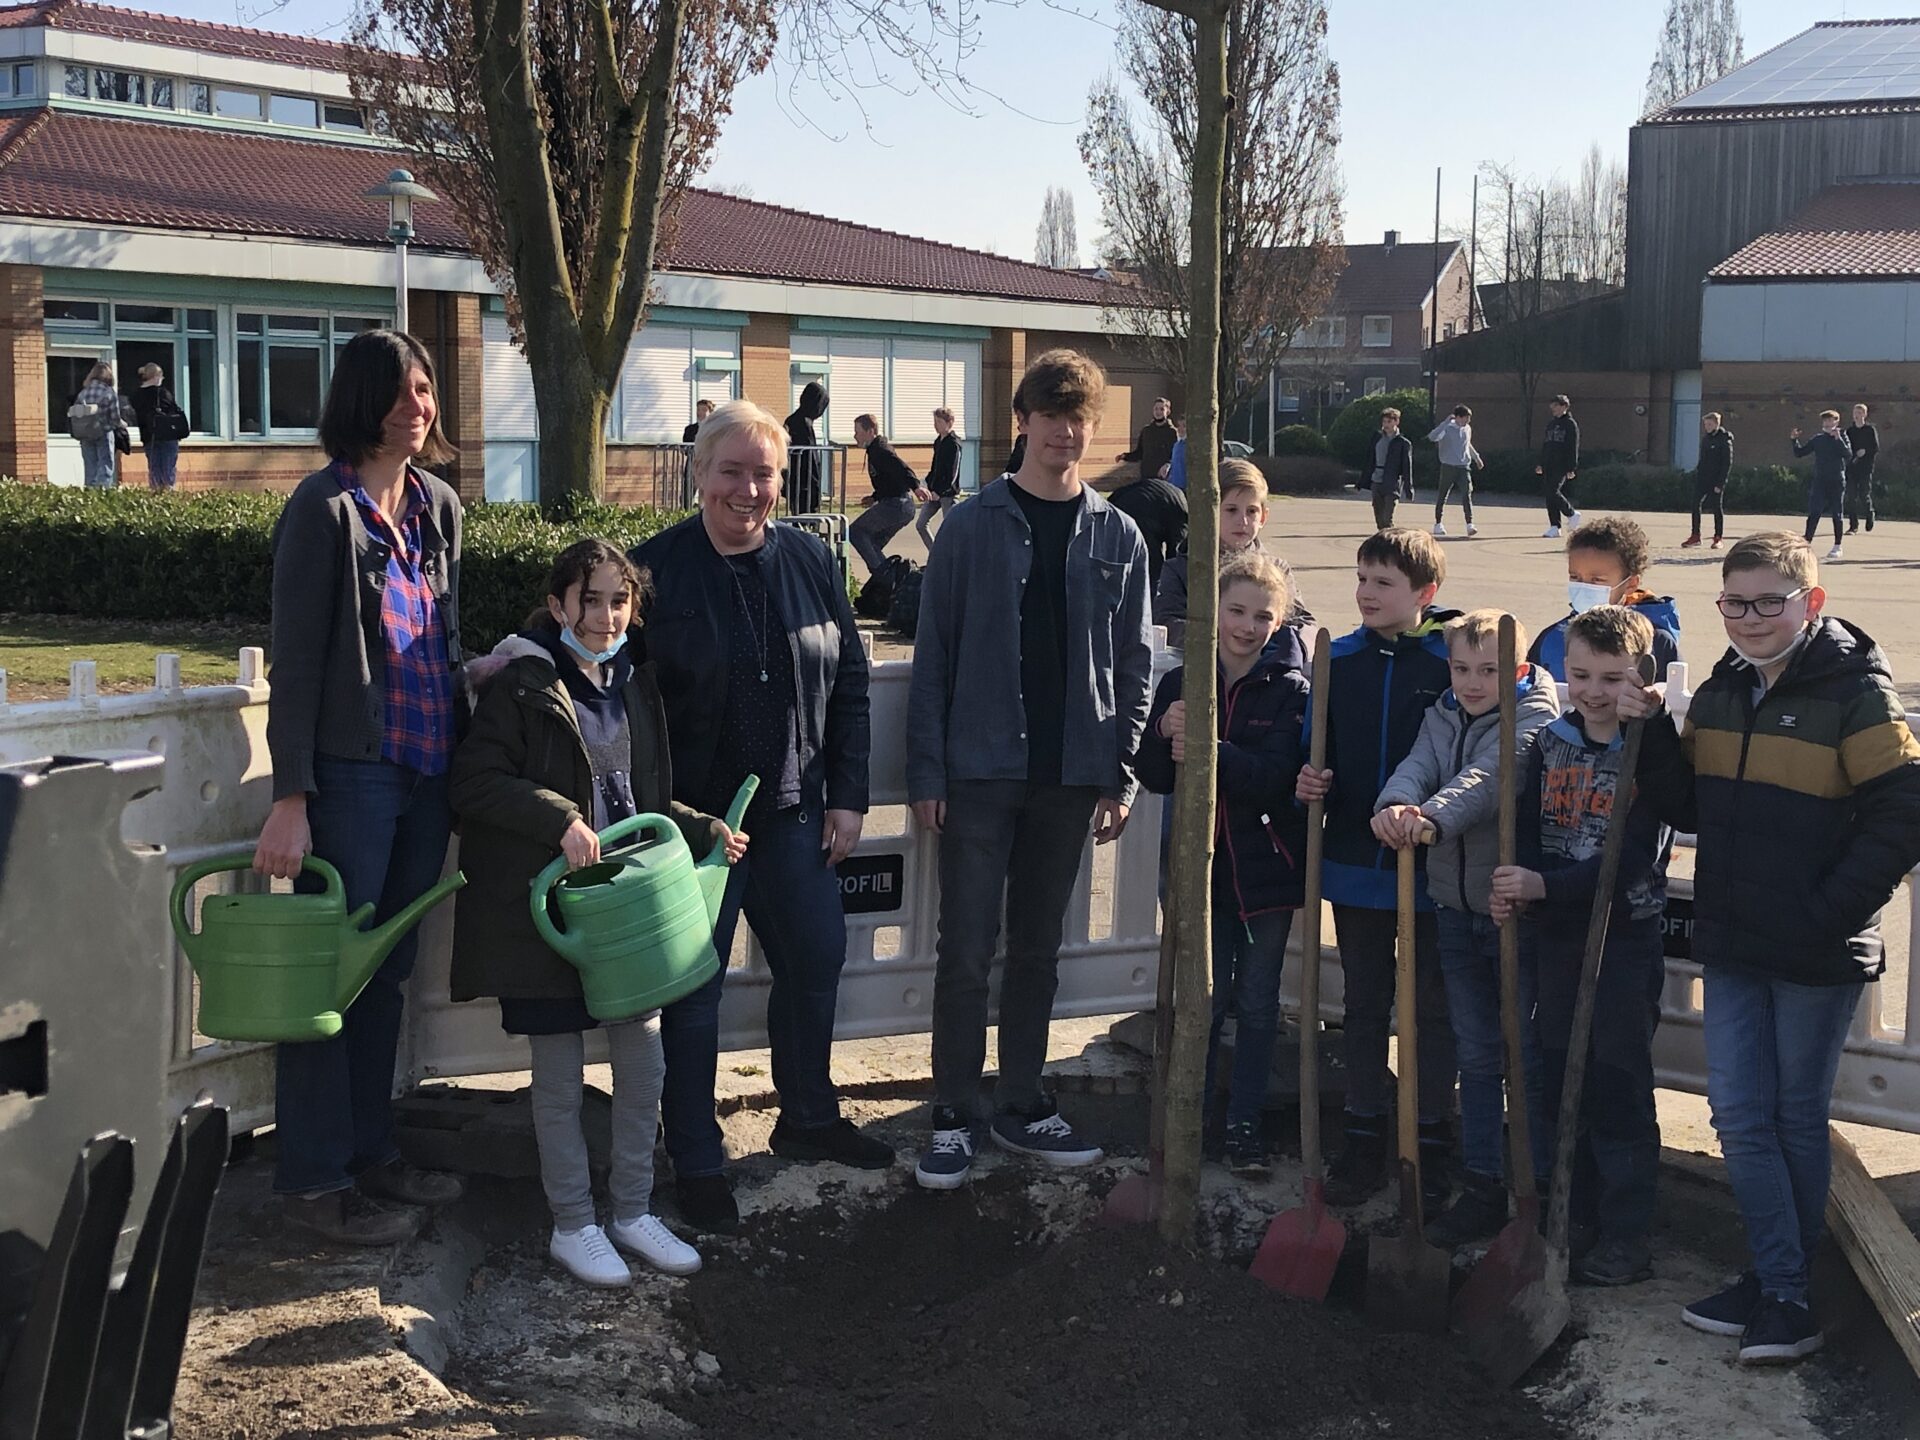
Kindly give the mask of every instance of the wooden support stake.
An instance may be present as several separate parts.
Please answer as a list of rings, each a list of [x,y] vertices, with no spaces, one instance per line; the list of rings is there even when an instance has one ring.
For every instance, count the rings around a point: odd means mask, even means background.
[[[1920,1374],[1920,1242],[1867,1171],[1853,1146],[1838,1130],[1830,1127],[1833,1166],[1826,1221],[1847,1259],[1916,1374]]]

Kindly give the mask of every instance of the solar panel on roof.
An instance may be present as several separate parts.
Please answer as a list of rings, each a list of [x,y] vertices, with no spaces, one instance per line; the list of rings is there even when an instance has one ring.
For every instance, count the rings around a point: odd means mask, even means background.
[[[1920,20],[1819,25],[1780,44],[1718,80],[1675,102],[1673,108],[1684,111],[1770,105],[1833,103],[1920,98]]]

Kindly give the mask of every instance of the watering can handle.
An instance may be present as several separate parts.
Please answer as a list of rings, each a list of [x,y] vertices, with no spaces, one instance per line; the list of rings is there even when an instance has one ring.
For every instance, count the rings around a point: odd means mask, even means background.
[[[739,832],[747,810],[760,784],[760,776],[749,774],[741,784],[725,817],[725,823],[730,831]]]
[[[199,881],[212,874],[251,869],[253,852],[247,851],[198,861],[182,869],[175,881],[171,899],[171,915],[174,932],[183,946],[194,936],[188,922],[188,902],[194,887]],[[303,856],[302,869],[321,875],[326,885],[326,893],[340,897],[344,907],[344,885],[336,869],[327,862],[312,855]]]

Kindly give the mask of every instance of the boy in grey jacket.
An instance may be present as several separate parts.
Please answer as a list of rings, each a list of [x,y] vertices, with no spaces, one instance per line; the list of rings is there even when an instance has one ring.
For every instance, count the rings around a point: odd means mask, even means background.
[[[1376,798],[1373,830],[1383,844],[1400,848],[1417,843],[1424,830],[1434,831],[1427,867],[1428,890],[1436,905],[1439,947],[1460,1072],[1461,1151],[1465,1172],[1463,1189],[1452,1206],[1429,1225],[1427,1233],[1437,1244],[1454,1245],[1495,1233],[1507,1220],[1506,1192],[1502,1180],[1503,1108],[1498,926],[1491,920],[1491,875],[1498,862],[1499,695],[1498,632],[1502,611],[1481,608],[1460,616],[1445,625],[1452,688],[1429,709],[1415,745]],[[1522,662],[1518,674],[1518,747],[1523,754],[1535,733],[1557,717],[1560,708],[1554,679],[1544,668]],[[1528,1025],[1527,1089],[1534,1091],[1539,1067]],[[1522,968],[1521,1006],[1531,1011],[1532,973]],[[1515,650],[1524,654],[1525,634],[1518,632]]]
[[[1455,406],[1449,418],[1429,432],[1428,440],[1437,444],[1441,475],[1436,495],[1433,534],[1438,537],[1445,537],[1444,512],[1447,499],[1457,484],[1460,489],[1467,534],[1470,538],[1478,533],[1473,518],[1472,470],[1484,468],[1484,461],[1472,444],[1471,409],[1464,404]]]

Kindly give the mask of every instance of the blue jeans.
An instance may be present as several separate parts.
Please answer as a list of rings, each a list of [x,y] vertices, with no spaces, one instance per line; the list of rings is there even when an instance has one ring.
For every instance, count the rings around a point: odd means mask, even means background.
[[[1436,909],[1439,951],[1459,1069],[1461,1153],[1464,1168],[1478,1176],[1497,1181],[1506,1171],[1503,1152],[1505,1055],[1501,1023],[1500,966],[1500,928],[1489,916],[1438,905]],[[1534,1152],[1531,1163],[1536,1174],[1545,1173],[1551,1160],[1538,1149],[1547,1135],[1541,1125],[1541,1055],[1533,1016],[1536,1000],[1535,971],[1524,955],[1518,972],[1524,1091]]]
[[[1243,921],[1216,901],[1212,930],[1212,1015],[1206,1063],[1205,1095],[1212,1095],[1221,1031],[1228,1013],[1235,1015],[1234,1051],[1229,1079],[1228,1126],[1260,1122],[1279,1025],[1279,996],[1285,949],[1293,920],[1293,911],[1271,911]]]
[[[662,1010],[662,1038],[667,1066],[662,1101],[666,1145],[678,1176],[694,1177],[720,1173],[726,1158],[714,1104],[724,966],[741,913],[759,940],[772,976],[766,1020],[782,1120],[799,1127],[827,1125],[839,1118],[839,1100],[829,1072],[839,978],[846,957],[846,928],[837,876],[821,847],[824,808],[816,797],[794,807],[749,818],[744,825],[751,837],[748,855],[731,873],[714,932],[714,945],[723,960],[723,971],[705,986]]]
[[[85,488],[111,489],[117,487],[117,457],[113,430],[109,429],[97,439],[79,441],[82,458]]]
[[[1806,986],[1723,967],[1711,967],[1704,977],[1704,1025],[1711,1111],[1764,1295],[1806,1304],[1811,1257],[1823,1233],[1830,1174],[1829,1112],[1831,1095],[1844,1042],[1864,985]]]
[[[144,446],[150,488],[156,490],[173,488],[176,480],[176,473],[180,442],[175,439],[156,439],[147,442]]]
[[[877,574],[886,559],[885,547],[901,530],[915,521],[918,510],[917,502],[910,495],[876,500],[870,507],[853,521],[849,529],[849,542],[859,556],[869,575]]]
[[[391,1099],[406,984],[414,967],[418,928],[403,936],[343,1018],[342,1031],[330,1040],[279,1045],[276,1094],[277,1154],[275,1189],[280,1193],[312,1194],[347,1188],[359,1171],[394,1158]],[[374,924],[382,923],[440,879],[451,833],[447,775],[428,777],[396,764],[315,756],[315,790],[307,802],[313,853],[339,870],[349,912],[366,903],[375,903]],[[324,889],[318,877],[308,872],[295,885],[303,893]]]

